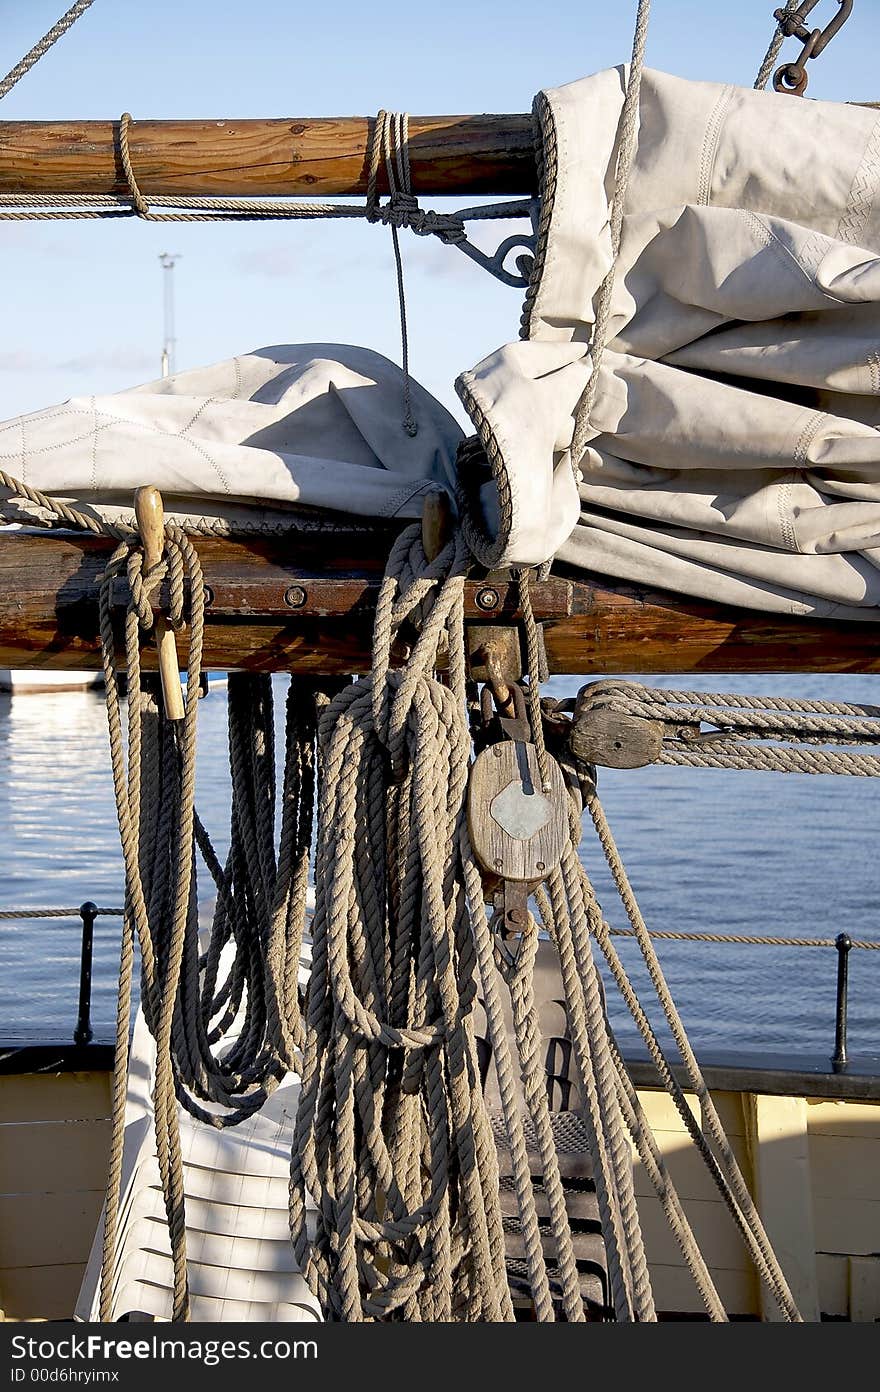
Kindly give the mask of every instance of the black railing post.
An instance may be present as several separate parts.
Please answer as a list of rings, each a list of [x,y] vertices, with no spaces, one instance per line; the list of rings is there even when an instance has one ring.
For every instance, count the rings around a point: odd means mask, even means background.
[[[835,1045],[832,1062],[835,1067],[843,1067],[847,1061],[847,1019],[848,997],[848,957],[853,944],[847,933],[839,933],[835,940],[835,945],[838,955],[837,974]]]
[[[90,1019],[92,965],[94,925],[98,912],[97,906],[90,900],[81,905],[79,912],[82,922],[82,931],[78,1017],[74,1035],[74,1042],[78,1045],[88,1044],[93,1036]]]

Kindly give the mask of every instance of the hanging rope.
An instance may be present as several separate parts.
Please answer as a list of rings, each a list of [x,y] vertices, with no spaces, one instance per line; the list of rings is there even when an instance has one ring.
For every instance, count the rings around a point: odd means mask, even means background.
[[[153,1101],[157,1153],[174,1265],[173,1319],[187,1319],[186,1226],[177,1103],[214,1128],[235,1125],[258,1110],[297,1060],[301,1029],[297,980],[305,921],[309,854],[312,837],[314,702],[307,686],[292,682],[287,707],[285,768],[279,854],[275,855],[275,758],[270,677],[230,673],[228,680],[232,798],[231,849],[222,868],[194,807],[196,733],[205,593],[198,556],[182,531],[166,525],[167,560],[144,576],[142,554],[133,537],[125,538],[111,558],[100,586],[100,622],[113,778],[126,878],[126,905],[121,948],[109,1174],[102,1271],[101,1319],[110,1318],[121,1176],[128,1069],[134,941],[141,954],[141,1006],[156,1047]],[[170,583],[169,622],[178,630],[184,624],[186,581],[189,633],[188,680],[184,722],[167,721],[141,674],[140,642],[154,625],[152,599],[166,574]],[[125,663],[128,682],[127,742],[123,733],[111,598],[114,581],[125,574],[131,596],[125,620]],[[200,945],[195,854],[198,846],[214,882],[218,900],[207,948]],[[221,956],[229,945],[233,963],[218,986]],[[227,1033],[234,1022],[238,1028],[231,1046]]]
[[[595,403],[602,360],[608,334],[611,306],[622,232],[627,187],[638,139],[639,103],[650,16],[650,0],[639,0],[629,75],[618,128],[616,168],[610,214],[611,267],[603,280],[596,297],[595,324],[590,348],[591,375],[576,408],[570,453],[572,469],[576,474],[591,432],[591,415]]]
[[[778,20],[768,48],[760,66],[754,84],[754,90],[764,90],[772,73],[786,36],[782,21]],[[784,11],[786,15],[791,14],[798,6],[801,0],[785,0]]]
[[[33,47],[16,66],[12,68],[0,82],[0,101],[4,97],[71,27],[92,4],[94,0],[77,0],[70,8]]]
[[[380,159],[384,159],[390,194],[388,210],[395,262],[401,338],[403,381],[404,429],[411,438],[419,432],[412,410],[408,333],[403,266],[396,218],[407,216],[419,210],[417,200],[412,193],[409,151],[409,119],[407,113],[390,113],[380,109],[374,124],[368,159],[367,220],[372,222],[381,220],[382,214],[378,197],[378,179]]]
[[[415,527],[403,533],[392,551],[377,608],[372,676],[345,689],[326,709],[320,724],[321,780],[312,965],[305,1014],[306,1042],[291,1162],[290,1219],[296,1257],[329,1318],[496,1319],[513,1317],[506,1284],[495,1149],[481,1097],[471,1017],[476,993],[474,945],[469,929],[460,855],[469,744],[463,701],[463,590],[467,553],[452,543],[429,565]],[[415,611],[425,620],[404,673],[390,671],[393,636]],[[451,666],[449,687],[431,675],[442,635],[448,635]],[[317,1236],[310,1239],[306,1220],[307,1194],[317,1202]]]

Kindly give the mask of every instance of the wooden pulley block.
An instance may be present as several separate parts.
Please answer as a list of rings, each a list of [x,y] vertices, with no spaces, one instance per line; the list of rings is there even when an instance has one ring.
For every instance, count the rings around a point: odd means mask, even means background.
[[[622,769],[643,767],[657,761],[662,753],[667,728],[663,720],[656,720],[599,707],[582,705],[579,697],[573,718],[569,738],[570,748],[577,762]]]
[[[562,773],[555,761],[548,756],[548,783],[542,784],[536,749],[531,743],[504,739],[483,750],[471,768],[468,793],[468,820],[471,843],[475,854],[484,870],[504,880],[525,883],[538,883],[559,865],[569,833],[569,811],[568,796]]]

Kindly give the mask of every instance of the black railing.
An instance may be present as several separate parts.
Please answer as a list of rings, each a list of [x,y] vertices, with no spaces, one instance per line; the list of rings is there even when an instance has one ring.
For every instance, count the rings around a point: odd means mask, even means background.
[[[840,933],[835,940],[835,946],[838,954],[837,969],[836,1016],[835,1027],[835,1045],[832,1062],[835,1069],[845,1067],[847,1060],[848,975],[849,954],[853,946],[852,941],[846,933]]]
[[[86,901],[77,908],[61,909],[54,908],[14,909],[0,910],[0,921],[78,917],[81,921],[81,937],[78,1009],[76,1025],[73,1032],[73,1043],[85,1046],[93,1039],[91,1020],[91,997],[94,932],[94,923],[99,916],[122,917],[124,910],[120,908],[99,907],[91,901]]]
[[[856,942],[842,931],[834,940],[745,937],[680,932],[670,933],[659,931],[650,935],[655,938],[675,940],[757,946],[834,947],[836,954],[836,984],[834,1049],[831,1059],[834,1071],[845,1071],[848,1060],[848,1039],[849,956],[853,948],[880,950],[880,943]],[[91,988],[95,921],[100,916],[123,917],[123,908],[98,907],[90,900],[76,908],[62,909],[0,909],[0,924],[3,920],[78,917],[82,923],[81,936],[78,1013],[72,1041],[78,1045],[87,1045],[93,1038],[91,1019]],[[614,936],[633,937],[632,930],[611,930]]]

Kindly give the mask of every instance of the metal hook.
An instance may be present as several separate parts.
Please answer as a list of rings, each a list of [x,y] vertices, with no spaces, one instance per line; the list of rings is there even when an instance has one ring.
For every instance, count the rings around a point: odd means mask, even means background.
[[[809,30],[804,22],[820,0],[805,0],[794,12],[779,8],[773,13],[785,37],[797,37],[804,45],[801,54],[795,62],[784,65],[777,70],[773,78],[774,89],[778,92],[802,96],[809,82],[805,62],[820,55],[850,17],[853,7],[853,0],[837,0],[839,8],[836,16],[822,29]]]
[[[524,288],[528,285],[535,252],[534,233],[515,233],[503,241],[492,256],[477,247],[464,236],[449,241],[477,264],[504,284],[516,288]],[[504,212],[505,217],[528,217],[534,226],[537,213],[537,200],[529,199],[496,206],[496,212]],[[452,216],[463,224],[472,220],[485,220],[486,207],[482,205],[458,209]],[[505,268],[504,263],[513,249],[518,246],[522,247],[525,254],[516,257],[517,275]]]
[[[502,242],[494,254],[490,256],[465,238],[451,244],[462,252],[504,284],[516,288],[525,288],[529,283],[529,273],[534,252],[534,240],[525,234],[513,234]],[[517,257],[518,275],[506,270],[503,263],[515,246],[522,246],[529,255]]]

